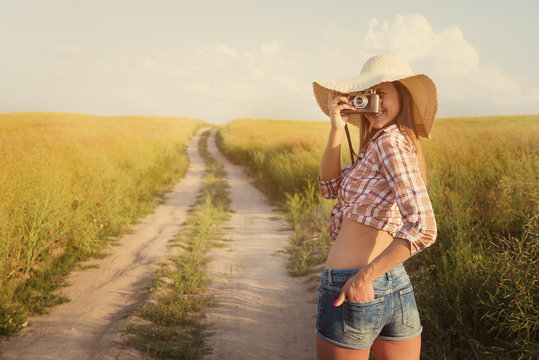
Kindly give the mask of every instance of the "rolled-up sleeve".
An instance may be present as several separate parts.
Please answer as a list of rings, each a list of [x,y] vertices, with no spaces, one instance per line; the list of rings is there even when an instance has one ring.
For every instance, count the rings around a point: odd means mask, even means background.
[[[318,175],[318,183],[320,192],[323,197],[327,199],[336,199],[337,197],[339,186],[341,182],[343,177],[350,171],[352,165],[348,165],[340,170],[340,175],[336,178],[328,180],[322,180]]]
[[[415,152],[402,135],[390,134],[383,134],[376,143],[374,148],[381,171],[385,176],[390,186],[395,193],[396,201],[402,217],[403,225],[393,234],[394,238],[400,238],[408,240],[410,244],[411,256],[431,245],[436,241],[437,231],[436,223],[430,199],[424,182],[421,176]]]

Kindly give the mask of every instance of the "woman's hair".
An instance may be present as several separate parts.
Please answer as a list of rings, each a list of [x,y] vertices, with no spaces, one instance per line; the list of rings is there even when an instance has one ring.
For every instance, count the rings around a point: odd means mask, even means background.
[[[404,136],[415,148],[417,155],[420,173],[425,183],[427,182],[426,166],[420,141],[419,142],[418,132],[415,124],[414,105],[412,97],[408,89],[403,84],[398,81],[391,82],[396,88],[399,98],[400,110],[396,117],[395,121],[398,128]],[[370,122],[363,116],[361,117],[360,136],[360,142],[359,146],[361,152],[378,130],[370,127]]]

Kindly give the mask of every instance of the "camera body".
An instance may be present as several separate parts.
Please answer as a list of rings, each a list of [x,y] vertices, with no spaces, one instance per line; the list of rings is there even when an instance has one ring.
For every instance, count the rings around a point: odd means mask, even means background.
[[[353,106],[357,107],[357,110],[350,110],[346,109],[341,111],[341,114],[348,115],[346,114],[369,113],[379,113],[380,111],[381,100],[375,89],[371,89],[365,91],[350,93],[346,94],[347,98],[349,99]]]

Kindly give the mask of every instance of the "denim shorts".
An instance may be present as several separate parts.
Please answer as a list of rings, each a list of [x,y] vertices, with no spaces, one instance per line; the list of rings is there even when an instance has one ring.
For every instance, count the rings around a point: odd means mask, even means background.
[[[411,282],[402,264],[400,264],[386,273],[373,280],[374,300],[358,303],[347,300],[341,305],[336,308],[333,304],[339,296],[342,288],[349,278],[356,274],[361,269],[324,269],[319,290],[319,295],[316,322],[316,332],[321,339],[342,347],[357,349],[365,349],[370,348],[376,338],[387,340],[407,340],[419,335],[422,331],[419,316]]]

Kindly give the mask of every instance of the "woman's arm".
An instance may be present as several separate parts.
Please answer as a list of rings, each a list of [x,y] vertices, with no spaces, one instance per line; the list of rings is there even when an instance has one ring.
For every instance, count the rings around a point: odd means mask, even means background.
[[[340,166],[340,152],[344,127],[348,120],[348,116],[341,116],[341,111],[345,109],[356,109],[346,97],[337,93],[333,92],[329,94],[328,101],[328,105],[330,113],[331,127],[326,147],[321,161],[320,174],[320,180],[329,180],[334,179],[340,176],[341,167]]]
[[[331,180],[339,177],[341,169],[340,162],[340,152],[344,128],[336,128],[332,127],[330,131],[327,143],[322,157],[320,169],[320,180]]]
[[[370,263],[364,267],[353,277],[349,279],[343,287],[340,295],[333,306],[340,306],[344,301],[347,298],[355,302],[364,302],[374,299],[374,291],[371,283],[378,277],[396,266],[402,263],[411,256],[410,246],[409,241],[404,239],[394,238],[390,245]]]

